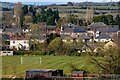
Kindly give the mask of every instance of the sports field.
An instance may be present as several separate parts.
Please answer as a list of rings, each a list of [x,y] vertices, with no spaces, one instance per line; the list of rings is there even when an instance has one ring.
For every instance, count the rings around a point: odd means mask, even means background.
[[[96,65],[92,63],[88,62],[91,60],[88,57],[84,56],[80,57],[74,56],[5,56],[3,57],[2,58],[2,67],[3,73],[1,74],[6,75],[14,75],[22,77],[26,76],[25,75],[25,71],[28,69],[60,69],[64,70],[65,75],[66,74],[70,74],[71,68],[70,69],[70,65],[72,62],[75,66],[76,64],[76,67],[80,69],[84,69],[90,71],[91,73],[95,73],[99,71],[96,67]]]

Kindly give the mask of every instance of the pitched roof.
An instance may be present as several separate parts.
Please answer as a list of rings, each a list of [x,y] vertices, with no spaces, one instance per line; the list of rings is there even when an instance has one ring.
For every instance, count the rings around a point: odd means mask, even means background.
[[[102,32],[110,32],[108,33],[112,32],[116,32],[119,31],[118,27],[107,27],[109,28],[101,27],[103,28],[98,28],[97,31]]]
[[[93,23],[95,22],[92,23],[88,26],[107,26],[105,23],[101,22],[99,22]]]
[[[87,26],[91,29],[94,30],[96,30],[97,28],[106,27],[108,26],[102,22],[93,23],[95,22],[91,23],[90,25]]]
[[[22,29],[18,28],[7,28],[6,27],[5,32],[14,32],[19,33],[23,31]]]
[[[74,31],[74,29],[72,28],[65,28],[64,31],[61,32],[66,33],[73,33]]]
[[[99,36],[95,38],[98,39],[110,39],[112,38],[108,35],[106,34],[102,34]]]
[[[74,27],[74,31],[75,33],[80,32],[85,32],[85,30],[84,29],[80,27],[76,27],[75,29]]]
[[[83,33],[80,37],[80,38],[85,39],[90,39],[90,37],[84,34]]]
[[[3,34],[2,33],[2,37],[5,41],[6,40],[10,39],[9,35]]]

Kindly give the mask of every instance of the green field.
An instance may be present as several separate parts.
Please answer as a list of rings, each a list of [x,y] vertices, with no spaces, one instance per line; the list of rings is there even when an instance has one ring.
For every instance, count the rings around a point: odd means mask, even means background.
[[[3,70],[2,74],[5,75],[15,75],[23,77],[25,76],[25,71],[28,69],[60,69],[64,70],[65,75],[66,74],[69,74],[71,69],[70,70],[70,65],[68,64],[73,63],[80,69],[84,69],[90,71],[92,73],[97,73],[99,71],[96,67],[95,69],[96,65],[89,62],[89,58],[85,56],[80,57],[74,56],[4,56],[3,58],[2,56],[2,69],[3,67],[2,71]],[[21,57],[22,57],[22,65],[21,62]],[[40,57],[41,59],[41,64],[40,61]]]

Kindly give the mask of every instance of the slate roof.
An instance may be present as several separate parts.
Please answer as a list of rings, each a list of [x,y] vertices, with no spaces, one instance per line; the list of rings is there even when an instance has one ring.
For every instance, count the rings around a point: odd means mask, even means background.
[[[95,38],[98,39],[110,39],[112,38],[108,35],[106,34],[102,34],[99,36]]]
[[[84,34],[83,33],[80,37],[80,38],[85,39],[90,39],[90,37]]]
[[[105,27],[109,27],[107,25],[102,22],[93,23],[95,22],[92,23],[89,25],[88,26],[90,29],[95,30],[99,28]]]
[[[74,31],[74,29],[72,28],[65,28],[64,31],[61,32],[66,33],[73,33]]]
[[[7,28],[3,31],[8,32],[12,32],[21,33],[23,30],[19,28]]]
[[[102,32],[107,32],[112,33],[110,32],[115,32],[119,31],[118,27],[111,27],[107,28],[103,27],[104,28],[98,28],[97,31]]]
[[[56,29],[56,26],[47,26],[47,29],[54,30]]]
[[[9,35],[3,34],[2,33],[2,38],[5,40],[9,40],[10,39]]]
[[[77,33],[82,32],[86,32],[83,28],[79,27],[75,27],[77,28],[74,28],[74,32]]]

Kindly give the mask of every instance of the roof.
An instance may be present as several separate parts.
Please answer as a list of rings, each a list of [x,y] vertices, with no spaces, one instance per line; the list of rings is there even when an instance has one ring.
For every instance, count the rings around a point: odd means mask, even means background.
[[[82,34],[80,37],[80,38],[85,39],[90,39],[90,37],[85,34]]]
[[[102,34],[99,36],[95,38],[98,39],[110,39],[112,38],[108,35],[106,34]]]
[[[52,72],[57,70],[51,69],[29,69],[31,70],[26,70],[26,72]]]
[[[75,33],[80,32],[86,32],[83,28],[79,27],[75,27],[77,28],[74,28],[74,31]]]
[[[22,31],[22,29],[18,28],[7,28],[6,27],[5,32],[12,32],[21,33]]]
[[[47,29],[54,30],[56,29],[56,26],[47,26]]]
[[[102,22],[98,22],[94,23],[94,22],[89,25],[87,26],[94,30],[98,29],[96,28],[107,27],[107,25]]]
[[[97,31],[102,32],[107,32],[112,33],[110,32],[115,32],[119,31],[118,27],[107,27],[109,28],[101,27],[103,28],[98,28]]]
[[[61,32],[66,33],[73,33],[74,31],[74,29],[72,28],[65,28],[64,31]]]
[[[93,23],[95,22],[92,23],[88,26],[107,26],[105,23],[101,22],[99,22]]]
[[[72,74],[82,74],[86,71],[73,71]]]
[[[9,35],[3,34],[2,33],[2,38],[6,40],[9,40],[10,39]]]
[[[73,39],[73,37],[69,35],[65,35],[63,34],[59,36],[63,39],[67,39],[65,40],[69,39]]]

